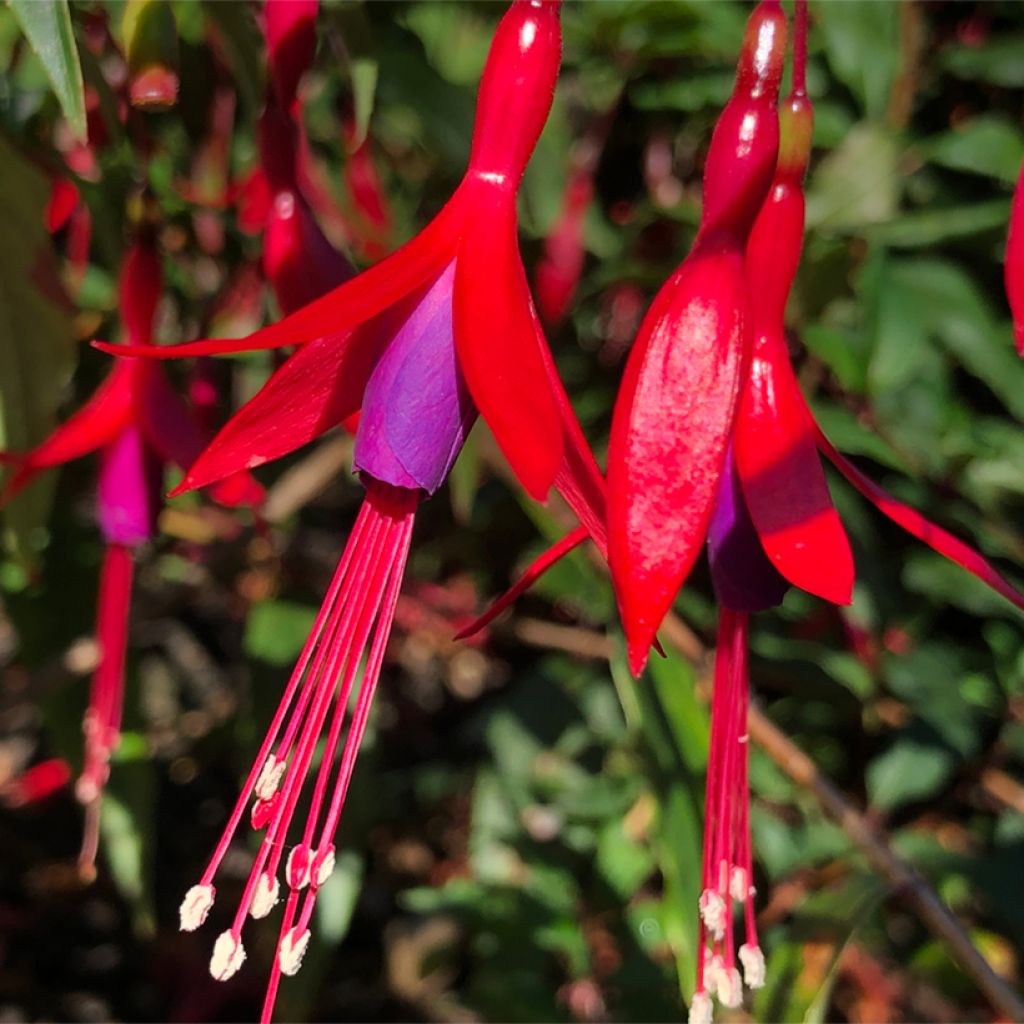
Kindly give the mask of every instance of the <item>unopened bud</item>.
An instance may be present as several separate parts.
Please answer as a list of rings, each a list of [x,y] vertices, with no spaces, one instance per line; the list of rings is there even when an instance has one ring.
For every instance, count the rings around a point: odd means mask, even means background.
[[[180,930],[190,932],[196,930],[204,923],[215,900],[215,888],[210,884],[194,886],[188,890],[179,908],[180,924]]]

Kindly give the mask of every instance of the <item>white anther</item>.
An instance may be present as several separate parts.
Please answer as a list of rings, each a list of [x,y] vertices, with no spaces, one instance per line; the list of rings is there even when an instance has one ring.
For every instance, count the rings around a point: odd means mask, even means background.
[[[716,980],[717,996],[722,1005],[728,1008],[736,1008],[740,1006],[742,1001],[742,983],[738,970],[734,968],[723,968],[718,973]]]
[[[704,982],[708,990],[713,991],[717,991],[720,984],[720,977],[725,974],[725,969],[724,962],[721,956],[716,954],[712,954],[709,950],[705,950],[704,965]]]
[[[258,879],[250,908],[250,914],[255,919],[260,919],[266,917],[277,903],[279,898],[280,883],[277,877],[264,872]]]
[[[711,889],[706,889],[702,892],[699,902],[699,912],[705,926],[716,941],[724,938],[727,916],[727,909],[725,901],[720,893]]]
[[[701,991],[694,994],[690,1004],[688,1016],[688,1024],[711,1024],[713,1017],[713,1006],[711,996],[706,992]]]
[[[279,759],[272,753],[265,763],[255,784],[254,791],[257,797],[262,801],[269,801],[279,787],[287,766],[286,761]]]
[[[318,888],[323,885],[334,871],[336,860],[335,849],[333,845],[328,845],[316,854],[313,860],[312,869],[312,879],[314,886]]]
[[[741,903],[745,902],[749,894],[749,885],[747,873],[745,869],[741,867],[733,867],[730,878],[730,894],[734,900]]]
[[[309,847],[304,844],[300,844],[293,848],[288,857],[286,864],[286,880],[290,888],[297,890],[304,889],[309,883],[310,875],[311,852]]]
[[[191,932],[199,928],[205,921],[215,899],[215,888],[211,885],[195,885],[188,890],[179,908],[180,924],[180,930]]]
[[[282,939],[279,947],[278,956],[279,967],[282,973],[288,976],[294,976],[300,968],[309,944],[311,932],[307,929],[301,929],[297,926],[289,930]]]
[[[245,950],[240,939],[236,939],[233,933],[229,930],[222,933],[217,939],[215,943],[209,966],[210,972],[214,979],[220,981],[227,981],[240,969],[246,958]]]
[[[738,949],[738,955],[743,967],[744,978],[748,987],[752,989],[759,989],[765,984],[766,970],[765,960],[762,952],[758,946],[752,946],[745,943]]]

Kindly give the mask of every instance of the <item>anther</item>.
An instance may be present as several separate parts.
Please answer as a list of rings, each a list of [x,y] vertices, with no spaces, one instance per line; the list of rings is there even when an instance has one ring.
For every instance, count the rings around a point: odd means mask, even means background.
[[[694,994],[690,1004],[688,1016],[688,1024],[712,1024],[713,1006],[711,998],[708,993],[702,991]]]
[[[701,895],[699,902],[699,911],[704,924],[715,940],[720,940],[724,937],[725,931],[727,911],[725,900],[717,891],[710,889],[705,889]]]
[[[335,849],[333,844],[329,844],[317,851],[313,859],[311,867],[312,883],[314,887],[318,888],[324,884],[333,872],[336,861]]]
[[[254,791],[257,797],[262,801],[269,801],[277,791],[287,766],[286,761],[279,759],[272,753],[267,759],[255,784]]]
[[[220,981],[228,981],[240,968],[245,960],[246,954],[241,940],[237,938],[229,930],[222,933],[217,939],[215,943],[209,966],[210,972],[214,979]]]
[[[310,876],[311,851],[309,846],[305,844],[299,844],[290,852],[286,866],[286,880],[291,889],[296,890],[303,889],[309,884]]]
[[[278,953],[278,961],[281,972],[288,976],[294,976],[300,968],[309,943],[311,934],[309,929],[301,929],[297,925],[288,931],[281,941]]]
[[[744,978],[748,987],[752,989],[758,989],[764,986],[766,975],[766,967],[763,953],[758,946],[753,946],[745,943],[738,949],[738,955],[743,967]]]
[[[196,885],[190,888],[183,899],[179,909],[180,923],[180,930],[191,932],[199,928],[205,921],[215,899],[215,886],[208,885]]]
[[[250,914],[256,920],[267,916],[278,901],[280,888],[279,880],[274,876],[264,872],[258,879],[250,908]]]

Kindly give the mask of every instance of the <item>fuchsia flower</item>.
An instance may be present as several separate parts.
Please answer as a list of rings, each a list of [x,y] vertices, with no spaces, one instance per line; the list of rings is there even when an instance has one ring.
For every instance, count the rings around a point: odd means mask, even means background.
[[[157,365],[146,360],[128,359],[120,361],[90,400],[37,447],[24,455],[5,454],[3,459],[15,469],[0,498],[0,504],[6,504],[43,471],[99,450],[101,462],[97,493],[97,519],[106,544],[100,581],[96,632],[101,655],[91,683],[88,709],[84,721],[85,747],[82,771],[76,783],[76,795],[86,809],[86,825],[79,865],[86,874],[93,871],[98,838],[100,796],[109,774],[109,760],[118,743],[124,687],[124,667],[135,550],[154,534],[164,462],[187,468],[207,441]],[[153,319],[162,288],[159,256],[152,238],[140,237],[126,253],[120,276],[119,303],[129,345],[151,346]],[[255,504],[262,499],[262,490],[246,473],[224,481],[213,492],[217,500],[226,505]]]
[[[749,692],[747,640],[750,613],[779,604],[791,584],[843,605],[850,600],[854,570],[849,544],[829,496],[819,450],[887,516],[1024,609],[1024,598],[977,553],[874,485],[832,447],[811,416],[790,364],[784,336],[784,310],[802,248],[804,205],[802,183],[810,153],[812,110],[805,90],[806,0],[798,0],[793,92],[784,105],[780,147],[774,102],[782,65],[784,22],[777,3],[765,0],[751,17],[732,98],[716,127],[705,176],[705,210],[694,250],[652,304],[626,372],[613,426],[609,471],[609,548],[634,671],[642,669],[650,640],[707,537],[712,577],[720,604],[708,773],[697,985],[689,1016],[694,1024],[710,1021],[713,995],[725,1006],[739,1006],[743,987],[734,952],[734,907],[744,907],[745,939],[738,953],[747,985],[756,989],[765,979],[754,919],[746,733]]]
[[[215,942],[210,971],[221,980],[231,977],[246,958],[241,935],[246,916],[265,917],[279,899],[282,864],[287,896],[280,938],[263,1013],[269,1019],[281,974],[295,974],[310,939],[309,926],[318,891],[334,865],[333,839],[380,673],[419,502],[441,486],[478,414],[484,417],[528,493],[542,501],[554,484],[603,549],[603,483],[559,379],[535,314],[518,249],[516,199],[519,183],[549,111],[560,62],[561,40],[558,3],[516,0],[498,26],[482,78],[469,168],[458,190],[433,222],[392,256],[290,316],[240,341],[205,340],[175,347],[171,353],[137,346],[124,351],[137,356],[203,355],[300,345],[299,349],[223,429],[187,474],[183,487],[201,486],[284,455],[359,412],[354,460],[367,494],[325,601],[210,864],[181,906],[181,927],[190,931],[203,923],[215,899],[214,878],[251,798],[251,825],[265,834],[231,926]],[[326,745],[301,831],[293,832],[292,823],[318,741],[326,728]]]

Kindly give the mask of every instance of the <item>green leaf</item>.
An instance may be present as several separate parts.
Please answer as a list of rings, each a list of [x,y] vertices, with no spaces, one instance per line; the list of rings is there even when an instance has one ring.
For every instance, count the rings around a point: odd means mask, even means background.
[[[33,49],[43,65],[63,111],[76,137],[83,141],[87,138],[86,113],[82,72],[71,20],[68,0],[8,0],[11,9]]]
[[[893,81],[900,68],[899,32],[900,4],[880,3],[875,0],[845,0],[845,2],[821,5],[820,25],[825,41],[825,53],[834,73],[859,100],[867,117],[878,121],[886,111]]]
[[[912,801],[931,796],[947,782],[954,768],[954,757],[950,751],[938,746],[923,744],[916,739],[904,738],[895,742],[888,750],[873,761],[868,768],[866,779],[870,802],[874,807],[890,810]]]
[[[1024,138],[1018,128],[1009,120],[993,116],[979,116],[923,145],[924,152],[934,162],[953,169],[993,177],[1011,185],[1016,181],[1024,154]]]
[[[996,85],[1008,87],[1024,87],[1024,62],[1020,58],[1024,42],[1024,33],[1001,32],[994,33],[987,41],[977,46],[963,46],[949,52],[944,62],[945,69],[964,79],[976,79]]]
[[[264,74],[262,61],[263,41],[249,7],[245,4],[204,0],[203,10],[207,18],[216,25],[230,62],[235,82],[239,92],[251,110],[258,110],[262,104]]]
[[[308,606],[282,600],[270,600],[255,604],[250,610],[243,642],[244,649],[249,656],[274,665],[285,666],[291,664],[300,652],[316,618],[316,611]]]
[[[24,452],[40,442],[53,427],[62,393],[73,367],[73,332],[68,306],[61,286],[43,214],[48,192],[45,179],[0,135],[0,179],[5,184],[0,192],[0,448]],[[39,546],[38,536],[48,517],[55,476],[49,473],[4,510],[5,545],[26,562]]]

